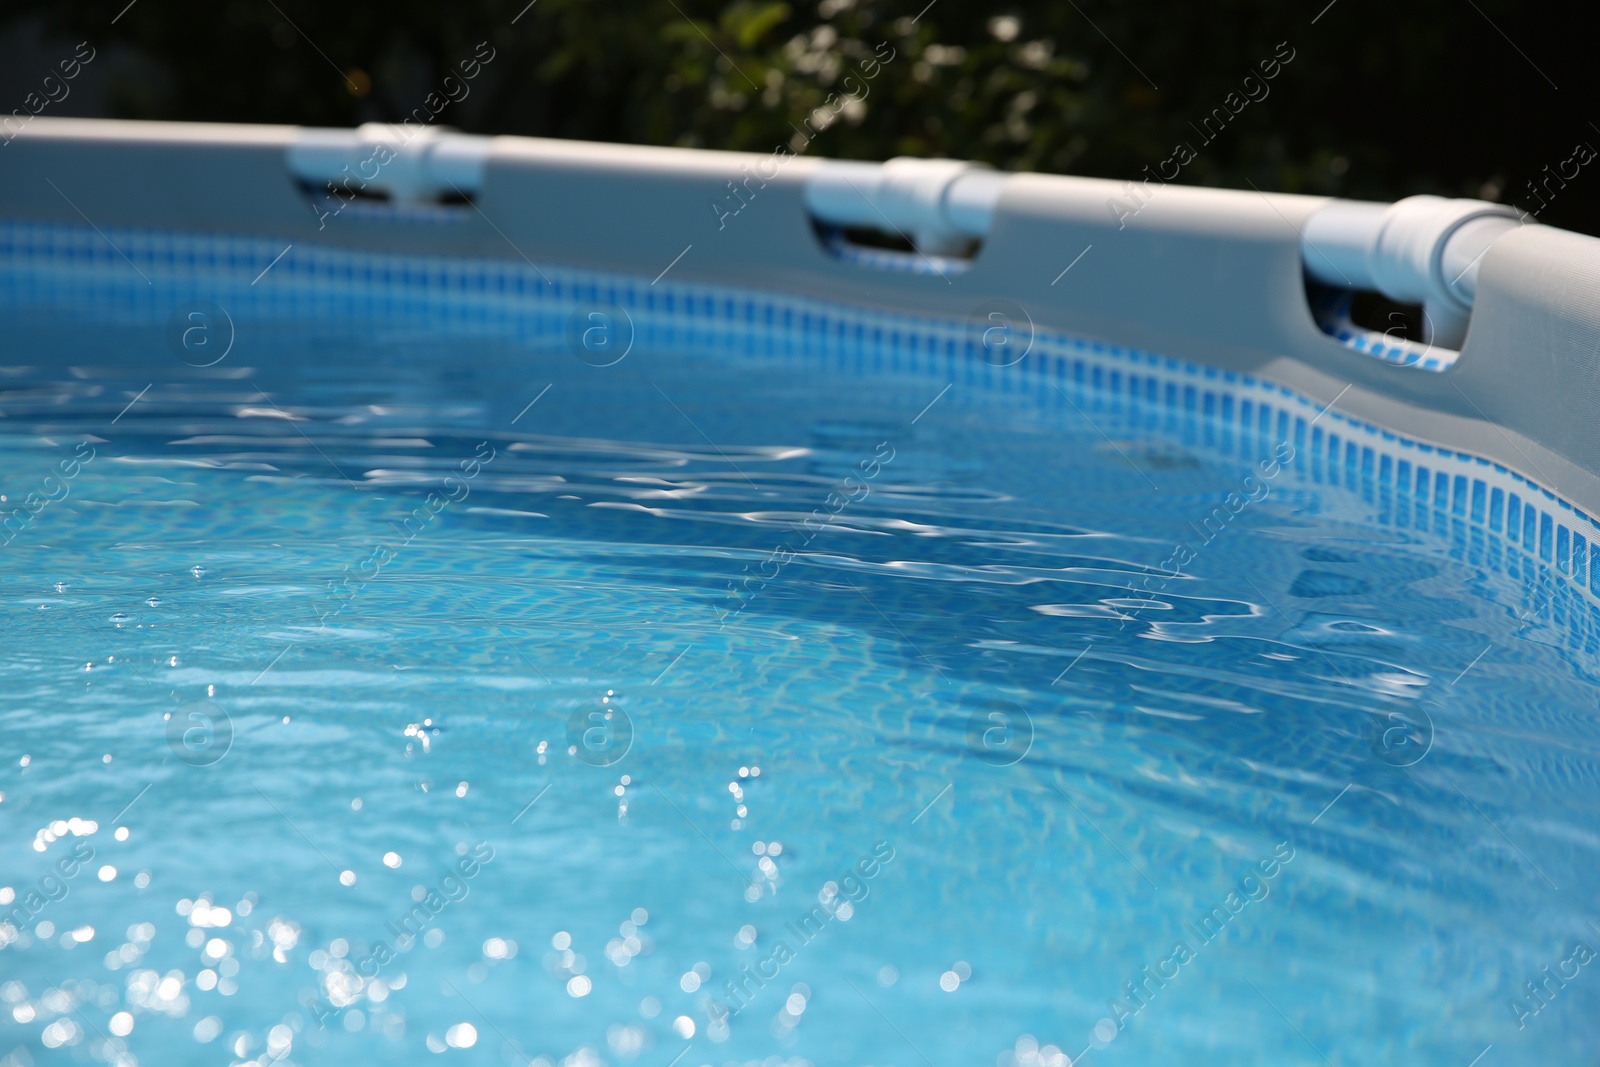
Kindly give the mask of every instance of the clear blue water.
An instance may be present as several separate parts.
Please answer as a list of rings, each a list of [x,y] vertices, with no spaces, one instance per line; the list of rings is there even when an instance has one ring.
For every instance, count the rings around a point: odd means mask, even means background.
[[[1077,386],[1042,388],[1027,364],[985,376],[874,371],[854,359],[751,357],[696,344],[638,346],[614,366],[589,366],[560,341],[484,336],[439,313],[398,325],[331,302],[326,317],[237,317],[236,346],[214,367],[188,367],[165,342],[166,314],[101,314],[106,295],[88,282],[51,307],[9,305],[0,382],[0,456],[8,511],[35,494],[1,550],[0,887],[0,1063],[419,1063],[880,1065],[1346,1064],[1590,1063],[1600,1009],[1596,721],[1593,605],[1551,566],[1405,495],[1330,476],[1307,446],[1280,464],[1284,441]],[[1179,543],[1194,548],[1177,577],[1158,577]]]

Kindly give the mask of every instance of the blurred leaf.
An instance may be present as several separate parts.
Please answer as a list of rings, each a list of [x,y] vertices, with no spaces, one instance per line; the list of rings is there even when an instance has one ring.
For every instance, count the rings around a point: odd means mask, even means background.
[[[723,12],[721,23],[724,30],[732,36],[740,48],[747,50],[752,48],[775,27],[787,20],[790,15],[789,5],[781,2],[757,3],[750,0],[737,0]]]

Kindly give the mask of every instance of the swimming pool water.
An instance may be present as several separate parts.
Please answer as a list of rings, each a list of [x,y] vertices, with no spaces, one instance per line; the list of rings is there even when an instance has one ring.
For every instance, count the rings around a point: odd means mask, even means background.
[[[747,330],[738,343],[650,334],[614,364],[572,348],[568,300],[531,334],[481,329],[448,298],[417,303],[400,322],[300,279],[301,305],[232,313],[233,347],[214,365],[171,340],[174,313],[196,299],[243,307],[247,286],[141,261],[150,278],[60,275],[46,300],[11,266],[0,397],[5,514],[0,722],[0,1063],[398,1063],[987,1065],[1589,1062],[1600,1004],[1594,609],[1565,528],[1555,557],[1496,501],[1495,521],[1411,481],[1346,466],[1324,438],[1342,419],[1289,396],[1255,420],[1040,372],[1041,352],[1005,369],[832,344],[774,348],[781,327]]]

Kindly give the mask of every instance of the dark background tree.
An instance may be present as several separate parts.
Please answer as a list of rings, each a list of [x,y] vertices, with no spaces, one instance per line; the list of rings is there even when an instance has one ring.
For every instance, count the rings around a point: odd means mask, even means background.
[[[1596,82],[1592,45],[1548,10],[1502,0],[1325,1],[1066,0],[1010,6],[972,0],[922,0],[826,0],[802,7],[762,0],[344,0],[138,0],[118,16],[123,0],[0,0],[0,102],[7,113],[79,39],[101,50],[78,93],[51,114],[349,126],[368,119],[396,121],[413,110],[485,39],[497,50],[466,98],[445,108],[437,121],[470,131],[768,151],[795,138],[797,129],[853,72],[869,91],[815,138],[808,153],[869,160],[907,153],[978,159],[1003,167],[1132,179],[1187,141],[1198,153],[1178,182],[1388,199],[1423,191],[1510,201],[1553,224],[1600,234],[1600,178],[1585,170],[1564,183],[1550,178],[1580,142],[1600,146],[1600,131],[1585,108]],[[1268,85],[1270,96],[1249,104],[1207,145],[1194,130],[1282,43],[1295,55]],[[858,68],[875,51],[894,55],[863,83]],[[1549,180],[1536,199],[1527,183]]]

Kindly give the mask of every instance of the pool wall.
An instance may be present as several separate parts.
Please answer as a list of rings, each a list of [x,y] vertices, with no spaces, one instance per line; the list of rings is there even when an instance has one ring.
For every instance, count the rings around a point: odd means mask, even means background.
[[[612,272],[644,280],[760,288],[860,308],[980,325],[995,300],[1016,305],[1032,330],[1058,332],[1124,349],[1177,355],[1226,371],[1276,382],[1350,417],[1444,448],[1471,453],[1522,475],[1589,512],[1600,513],[1600,436],[1590,428],[1600,347],[1600,240],[1531,224],[1503,235],[1484,254],[1467,339],[1454,366],[1440,374],[1388,364],[1347,348],[1318,328],[1306,301],[1301,232],[1323,198],[1172,186],[1130,188],[1126,183],[1032,174],[1012,175],[1003,183],[989,234],[967,270],[888,270],[840,258],[823,247],[805,207],[805,183],[825,161],[807,157],[596,144],[514,137],[492,139],[471,204],[417,204],[318,200],[292,174],[288,156],[308,135],[297,127],[150,123],[38,118],[0,148],[0,216],[13,222],[232,235],[307,247],[520,261]],[[1136,194],[1132,214],[1108,206]]]

